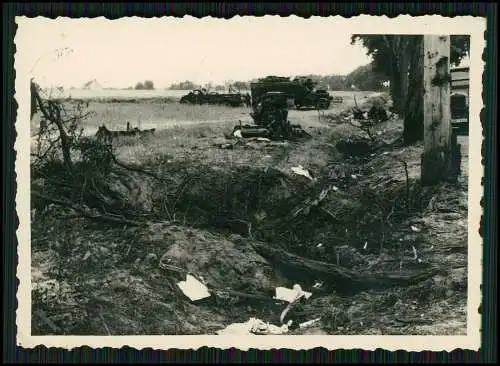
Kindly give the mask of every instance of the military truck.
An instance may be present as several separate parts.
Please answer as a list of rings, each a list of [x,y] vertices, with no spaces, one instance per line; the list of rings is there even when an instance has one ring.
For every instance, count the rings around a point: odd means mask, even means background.
[[[311,79],[304,77],[297,77],[292,80],[286,77],[268,76],[251,84],[252,103],[258,102],[262,95],[269,92],[281,92],[285,94],[290,106],[294,106],[298,109],[304,107],[322,109],[328,109],[332,103],[333,97],[329,95],[328,91],[323,88],[318,88],[316,83]]]
[[[180,103],[185,104],[204,104],[225,105],[235,107],[241,106],[245,104],[244,96],[240,93],[224,93],[208,92],[204,90],[198,89],[189,92],[188,94],[180,98]]]

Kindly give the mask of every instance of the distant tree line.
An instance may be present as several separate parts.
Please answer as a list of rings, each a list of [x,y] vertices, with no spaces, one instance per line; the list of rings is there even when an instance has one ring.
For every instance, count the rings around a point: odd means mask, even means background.
[[[375,71],[372,63],[364,66],[359,67],[347,75],[300,75],[310,78],[320,86],[333,90],[350,90],[354,89],[361,90],[378,91],[387,90],[387,84],[388,78],[381,73]],[[257,79],[253,79],[249,81],[227,81],[223,84],[214,85],[212,82],[204,85],[200,85],[188,80],[181,82],[172,84],[166,89],[173,90],[184,90],[205,89],[209,91],[225,91],[229,90],[240,91],[248,91],[252,82],[257,81]]]
[[[241,90],[250,90],[250,82],[240,81],[229,81],[222,84],[218,84],[216,85],[212,83],[208,83],[204,85],[197,84],[191,81],[187,80],[185,81],[171,84],[167,89],[172,90],[186,90],[205,89],[211,91],[223,91],[231,89],[236,91]]]
[[[173,90],[186,90],[201,89],[201,86],[191,81],[187,80],[182,82],[171,84],[168,88],[168,89]]]
[[[382,74],[375,71],[372,63],[359,67],[347,75],[328,75],[324,76],[320,75],[304,75],[310,78],[320,86],[336,91],[357,89],[355,90],[376,91],[381,91],[387,89],[386,85],[387,85],[388,78]]]

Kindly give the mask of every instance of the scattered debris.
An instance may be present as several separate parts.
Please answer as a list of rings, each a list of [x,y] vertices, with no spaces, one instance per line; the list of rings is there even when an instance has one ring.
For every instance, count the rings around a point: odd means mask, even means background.
[[[301,165],[297,166],[290,169],[296,174],[301,175],[306,177],[311,180],[314,180],[308,171]]]
[[[192,301],[197,301],[211,296],[206,286],[191,275],[187,273],[186,281],[182,281],[177,284],[183,293]]]
[[[256,138],[266,136],[270,135],[268,129],[259,127],[260,126],[253,126],[245,125],[240,128],[238,127],[233,134],[235,137],[242,138]]]
[[[317,324],[321,319],[322,318],[317,318],[299,324],[299,327],[302,328],[306,328]]]
[[[332,151],[332,162],[304,158],[311,150],[307,146],[297,153],[293,150],[288,168],[301,164],[311,167],[311,174],[300,165],[297,171],[282,172],[269,161],[248,172],[240,171],[240,160],[229,169],[218,161],[215,167],[203,160],[207,174],[196,166],[175,163],[164,176],[176,178],[155,198],[160,219],[179,224],[154,230],[155,235],[124,228],[123,241],[106,229],[75,247],[73,259],[91,261],[95,254],[99,260],[80,266],[71,263],[60,267],[80,270],[93,281],[84,289],[90,295],[109,285],[131,289],[130,294],[114,290],[108,300],[104,293],[98,295],[112,304],[89,320],[86,312],[66,322],[67,314],[57,314],[51,299],[43,300],[41,291],[36,304],[47,309],[50,318],[65,329],[55,329],[43,318],[37,322],[44,331],[70,332],[83,322],[94,323],[88,332],[127,334],[149,334],[153,331],[164,334],[194,334],[210,332],[221,334],[285,334],[293,319],[306,335],[316,331],[337,332],[346,325],[336,315],[351,297],[336,296],[343,289],[359,291],[368,288],[391,287],[388,291],[361,292],[355,311],[363,313],[363,320],[355,318],[349,333],[373,334],[373,328],[380,325],[370,317],[372,308],[382,321],[380,332],[391,332],[392,318],[400,315],[411,318],[416,311],[427,311],[419,296],[431,296],[432,311],[447,287],[447,275],[443,273],[443,284],[417,284],[411,267],[400,275],[394,270],[399,253],[420,262],[417,245],[427,254],[429,245],[434,252],[425,261],[438,266],[444,263],[441,257],[447,254],[448,226],[431,225],[441,217],[440,208],[446,204],[436,192],[411,185],[412,200],[424,206],[431,194],[437,203],[421,215],[430,214],[429,221],[418,221],[403,211],[397,198],[404,193],[403,177],[393,184],[388,166],[393,164],[378,151],[371,150],[372,159],[360,170],[354,170],[365,160],[344,162]],[[228,131],[226,139],[219,138],[219,147],[230,149],[248,145],[261,149],[252,157],[259,159],[281,154],[281,149],[271,149],[287,142],[276,142],[266,137],[246,137],[239,131]],[[174,289],[182,290],[181,299],[164,296],[168,283],[152,276],[160,271],[134,271],[129,264],[137,258],[137,263],[152,261],[162,269],[175,272]],[[232,222],[227,234],[212,230],[223,219],[256,223],[254,230],[255,240],[242,234]],[[144,313],[150,316],[137,319],[135,299],[146,298]],[[104,265],[106,278],[102,281],[94,279],[94,268],[89,265]],[[310,300],[311,293],[304,293],[300,287],[290,289],[286,281],[298,282],[320,298]],[[323,176],[332,166],[346,167],[333,178]],[[406,315],[406,303],[415,298],[419,300],[418,308]],[[401,236],[407,242],[420,231],[430,234],[403,246]],[[370,231],[372,219],[382,220],[381,231]],[[209,306],[189,306],[190,301],[209,299]],[[143,256],[149,251],[166,252],[159,264],[155,255]],[[41,248],[54,240],[50,237],[34,244]],[[340,243],[350,247],[355,242],[352,252],[338,250]],[[403,307],[392,306],[393,298],[403,298]],[[42,234],[48,225],[36,215]],[[379,198],[383,205],[379,208],[367,201]],[[328,198],[326,184],[338,184],[329,188],[336,192]],[[324,137],[329,142],[341,138],[340,134]],[[455,235],[459,247],[464,232],[460,231]],[[306,218],[293,219],[297,208]],[[204,138],[198,146],[203,149],[210,138]],[[102,255],[101,245],[108,249],[109,255]],[[166,155],[160,163],[173,163]],[[425,269],[424,279],[434,273]],[[200,271],[208,278],[206,283],[199,275]],[[124,318],[116,321],[113,311]],[[350,177],[360,182],[351,186]],[[318,181],[322,184],[309,184],[309,179]],[[215,213],[223,218],[211,221]],[[288,235],[277,240],[282,231]],[[266,311],[255,310],[262,304]],[[284,243],[275,252],[277,242]],[[191,275],[183,268],[188,264]],[[413,167],[415,160],[412,156],[409,160]],[[90,301],[88,308],[97,306]],[[282,324],[277,323],[280,312]],[[403,331],[422,331],[414,328]],[[453,310],[452,305],[442,311]],[[393,226],[404,230],[392,230]]]
[[[417,260],[418,258],[417,250],[416,250],[415,246],[412,246],[412,248],[414,256],[414,260]]]
[[[247,322],[243,323],[234,323],[221,330],[217,331],[217,335],[250,335],[254,334],[261,335],[267,335],[269,334],[278,335],[287,333],[293,321],[291,321],[279,327],[275,325],[268,323],[256,318],[250,318]]]
[[[312,294],[313,293],[303,291],[300,285],[296,284],[295,284],[292,289],[287,288],[283,287],[277,287],[275,291],[276,291],[276,295],[272,298],[276,299],[286,301],[290,303],[294,302],[303,296],[304,298],[308,299]]]
[[[317,198],[311,201],[310,199],[307,200],[294,212],[293,217],[295,217],[300,214],[307,215],[309,214],[311,208],[314,207],[318,206],[327,196],[329,192],[332,188],[334,186],[328,186],[322,190]],[[332,215],[326,210],[324,210],[327,214]]]
[[[420,232],[421,230],[421,229],[417,227],[412,225],[411,227],[410,227],[412,231],[416,232]]]
[[[282,312],[280,316],[280,322],[283,323],[284,319],[287,314],[291,309],[295,303],[299,301],[302,298],[308,299],[313,293],[303,291],[300,285],[294,284],[293,289],[289,289],[284,287],[276,287],[276,294],[272,299],[277,299],[285,301],[290,303],[286,307]]]

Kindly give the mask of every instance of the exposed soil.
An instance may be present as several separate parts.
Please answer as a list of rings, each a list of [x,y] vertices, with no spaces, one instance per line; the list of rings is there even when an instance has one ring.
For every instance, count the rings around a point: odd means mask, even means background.
[[[72,210],[34,201],[32,211],[33,334],[99,335],[110,334],[212,334],[234,322],[244,322],[253,316],[277,325],[285,305],[272,299],[275,287],[299,284],[314,295],[295,306],[286,317],[295,324],[320,317],[321,321],[311,328],[299,329],[292,326],[290,334],[424,334],[453,335],[466,334],[467,278],[467,175],[461,176],[458,183],[423,188],[419,183],[422,146],[402,147],[397,141],[401,133],[401,122],[392,120],[377,126],[377,138],[388,143],[361,157],[347,158],[335,148],[336,141],[361,132],[350,125],[332,122],[308,129],[313,139],[294,142],[242,141],[225,150],[213,145],[220,135],[201,136],[183,147],[185,155],[164,153],[143,158],[140,166],[161,176],[163,180],[118,169],[113,174],[114,190],[127,197],[127,206],[150,212],[152,219],[140,226],[103,224],[76,216]],[[159,266],[166,261],[201,278],[217,293],[200,303],[191,303],[176,285],[184,275]],[[307,169],[314,180],[294,173],[290,168],[300,165]],[[40,178],[32,183],[40,186],[48,184]]]

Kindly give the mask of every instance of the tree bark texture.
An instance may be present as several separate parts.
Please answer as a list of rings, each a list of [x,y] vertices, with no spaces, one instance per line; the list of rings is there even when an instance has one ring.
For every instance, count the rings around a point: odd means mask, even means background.
[[[411,56],[409,78],[407,102],[405,108],[403,139],[405,145],[411,145],[423,139],[423,97],[424,93],[423,80],[423,36],[414,36],[410,42],[409,49]]]
[[[422,158],[421,180],[423,185],[431,185],[445,181],[456,181],[458,173],[456,167],[456,147],[453,143],[452,135],[450,101],[450,36],[424,35],[424,42],[424,152]]]
[[[400,116],[404,119],[406,111],[406,106],[408,91],[408,75],[410,59],[408,43],[408,36],[399,36],[398,49],[394,51],[396,51],[398,60],[399,68],[398,67],[400,82],[400,95],[399,99],[400,111]]]

